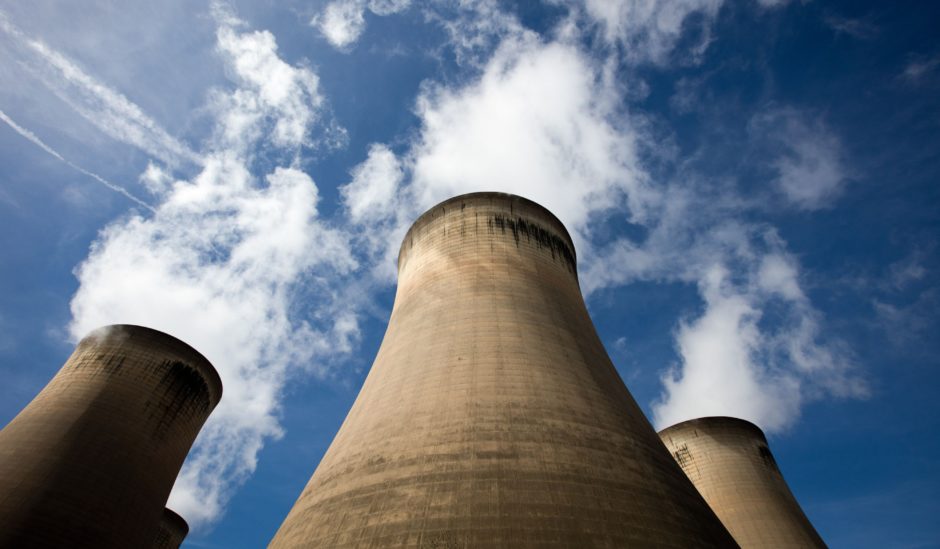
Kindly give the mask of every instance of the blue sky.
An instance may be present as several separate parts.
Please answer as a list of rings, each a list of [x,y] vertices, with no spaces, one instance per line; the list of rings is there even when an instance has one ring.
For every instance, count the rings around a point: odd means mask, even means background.
[[[451,195],[482,190],[509,191],[538,201],[563,219],[576,241],[581,286],[601,337],[629,388],[658,429],[703,414],[745,417],[763,427],[791,486],[821,534],[834,547],[940,547],[938,483],[938,247],[940,102],[940,10],[918,3],[695,0],[514,3],[383,0],[265,3],[232,1],[227,3],[0,2],[0,320],[0,420],[7,423],[55,373],[80,337],[103,323],[141,323],[181,337],[207,355],[223,376],[225,395],[192,452],[169,503],[192,524],[191,547],[259,547],[271,538],[344,419],[380,343],[394,294],[395,258],[404,231],[422,211]]]

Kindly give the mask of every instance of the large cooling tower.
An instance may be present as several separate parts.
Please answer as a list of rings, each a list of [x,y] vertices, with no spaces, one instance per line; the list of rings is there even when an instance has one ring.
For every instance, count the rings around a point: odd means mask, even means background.
[[[137,326],[119,325],[98,329],[82,340],[60,371],[20,414],[0,432],[0,547],[72,547],[123,548],[152,546],[168,495],[196,435],[221,396],[221,381],[212,366],[202,355],[184,343],[161,332]]]
[[[779,470],[762,431],[752,423],[731,417],[706,417],[677,424],[660,432],[660,437],[679,464],[742,548],[824,548],[825,544],[803,512]]]
[[[188,533],[189,529],[188,525],[185,520],[175,512],[166,507],[163,512],[158,531],[151,549],[178,549]]]
[[[517,196],[479,192],[446,200],[421,216],[406,234],[399,257],[399,285],[387,332],[371,370],[341,429],[273,540],[271,547],[414,547],[433,548],[612,547],[735,547],[733,540],[667,452],[614,369],[591,323],[579,289],[573,244],[563,225],[543,207]]]

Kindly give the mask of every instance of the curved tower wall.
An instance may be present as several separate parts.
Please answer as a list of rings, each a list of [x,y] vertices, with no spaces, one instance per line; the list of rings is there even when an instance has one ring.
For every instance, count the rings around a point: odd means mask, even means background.
[[[157,534],[151,549],[178,549],[188,533],[189,529],[188,525],[185,520],[175,512],[168,508],[164,508]]]
[[[271,547],[417,547],[440,548],[489,547],[730,547],[734,541],[673,461],[613,367],[592,325],[579,290],[573,244],[562,224],[543,207],[519,197],[495,193],[478,193],[449,199],[423,214],[406,234],[399,258],[399,284],[388,328],[373,365],[350,412],[320,464],[273,539]]]
[[[660,432],[660,437],[681,467],[742,548],[824,548],[825,544],[805,515],[789,488],[778,467],[762,431],[752,423],[739,419],[727,417],[706,417],[677,424]]]
[[[88,547],[105,548],[148,547],[154,542],[163,509],[182,464],[200,428],[221,397],[222,383],[210,363],[190,346],[166,334],[140,326],[116,325],[96,330],[82,340],[64,366],[32,402],[0,432],[0,547]]]

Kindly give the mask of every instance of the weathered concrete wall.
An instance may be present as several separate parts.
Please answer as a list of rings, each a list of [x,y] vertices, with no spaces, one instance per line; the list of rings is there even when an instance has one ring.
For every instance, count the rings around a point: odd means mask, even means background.
[[[673,456],[742,548],[815,548],[826,546],[807,518],[791,492],[777,465],[762,431],[750,422],[730,417],[706,417],[677,424],[660,432],[660,436]]]
[[[188,525],[185,520],[175,512],[168,508],[165,508],[162,515],[158,531],[151,549],[178,549],[188,533],[189,529]]]
[[[612,547],[734,547],[732,539],[666,451],[611,364],[588,315],[578,285],[573,244],[561,223],[541,206],[516,196],[481,192],[450,199],[421,216],[406,235],[399,258],[399,286],[385,338],[358,397],[334,441],[273,540],[271,547],[423,547],[427,548]]]
[[[221,397],[222,387],[217,373],[203,356],[184,343],[161,332],[137,326],[119,325],[98,329],[82,340],[60,371],[28,406],[0,432],[0,547],[84,547],[107,548],[149,547],[154,541],[167,498],[185,458],[200,428]]]

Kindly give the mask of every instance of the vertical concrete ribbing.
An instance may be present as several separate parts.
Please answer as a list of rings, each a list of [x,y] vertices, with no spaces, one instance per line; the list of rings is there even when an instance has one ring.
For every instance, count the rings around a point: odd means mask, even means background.
[[[119,325],[98,329],[82,340],[64,366],[32,402],[0,432],[0,547],[85,547],[108,548],[145,547],[152,545],[167,498],[184,460],[200,428],[221,397],[222,383],[210,363],[194,349],[167,334],[139,326]]]
[[[340,431],[272,542],[272,547],[640,547],[730,547],[733,540],[667,453],[610,362],[587,313],[578,285],[573,244],[561,223],[540,205],[518,197],[495,193],[477,193],[446,200],[420,217],[406,235],[399,258],[399,285],[387,332],[372,368]]]

